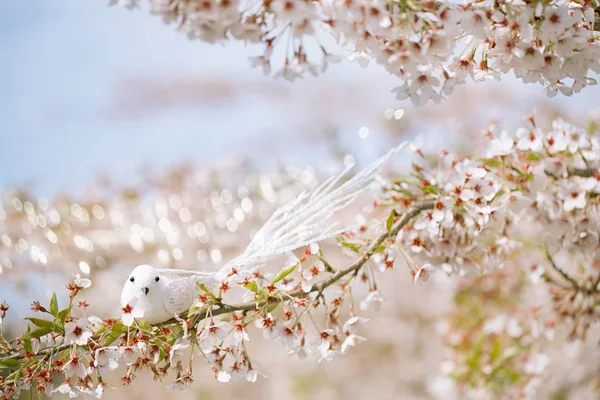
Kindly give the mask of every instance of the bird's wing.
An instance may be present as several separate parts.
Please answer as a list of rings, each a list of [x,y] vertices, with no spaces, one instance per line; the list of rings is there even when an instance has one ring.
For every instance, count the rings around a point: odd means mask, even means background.
[[[344,208],[355,199],[373,180],[383,165],[406,145],[405,141],[349,179],[342,183],[342,179],[352,167],[352,165],[339,174],[328,179],[311,193],[303,192],[293,199],[276,210],[263,226],[255,235],[249,245],[243,253],[223,266],[220,272],[225,273],[233,267],[244,270],[268,261],[284,253],[339,234],[348,229],[330,221],[330,217],[336,212]]]
[[[178,314],[190,308],[195,298],[199,292],[198,284],[205,284],[209,286],[213,284],[215,280],[213,274],[197,275],[200,273],[192,273],[191,276],[180,277],[175,279],[166,286],[166,296],[163,300],[163,304],[166,311],[172,314]]]

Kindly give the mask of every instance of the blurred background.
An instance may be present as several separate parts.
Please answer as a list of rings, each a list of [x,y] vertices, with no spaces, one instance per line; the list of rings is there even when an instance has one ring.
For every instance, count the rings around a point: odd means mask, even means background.
[[[263,76],[260,70],[251,69],[247,57],[261,53],[261,49],[234,44],[223,46],[191,41],[144,10],[129,11],[121,7],[107,7],[107,1],[31,1],[3,0],[0,4],[0,191],[8,198],[65,199],[66,204],[98,204],[127,189],[145,193],[145,202],[173,205],[178,197],[193,204],[200,197],[212,198],[216,184],[223,204],[229,204],[222,190],[233,192],[232,213],[254,194],[262,199],[233,227],[216,219],[199,227],[206,240],[189,244],[191,253],[203,265],[216,265],[246,245],[249,234],[242,224],[259,223],[276,204],[303,187],[314,185],[321,175],[355,159],[361,162],[371,161],[392,144],[423,134],[424,148],[434,150],[444,146],[458,151],[482,138],[480,131],[493,121],[509,129],[519,125],[530,112],[580,121],[595,115],[600,88],[589,87],[576,97],[546,99],[540,86],[523,84],[506,75],[501,83],[468,84],[441,104],[414,109],[409,102],[397,102],[390,91],[394,86],[394,79],[375,64],[365,68],[345,62],[331,66],[325,75],[289,83]],[[269,343],[254,343],[260,370],[270,377],[254,385],[219,385],[208,369],[198,369],[193,391],[177,393],[177,399],[237,398],[332,399],[452,398],[436,378],[444,354],[438,318],[449,309],[455,283],[440,276],[426,286],[412,286],[409,274],[403,271],[381,285],[387,300],[382,311],[372,319],[367,342],[345,356],[327,364],[288,359],[283,349]],[[89,273],[90,269],[73,260],[75,266],[55,265],[33,274],[12,272],[0,274],[0,300],[7,300],[12,306],[7,322],[17,329],[32,300],[44,299],[73,272]],[[122,279],[138,261],[133,257],[129,266],[121,257],[117,272],[99,273],[87,298],[101,317],[115,309]],[[156,399],[165,397],[164,384],[144,385],[145,376],[129,387],[107,392],[106,399]],[[264,188],[286,188],[286,194],[270,199]],[[204,215],[192,215],[187,222],[196,226]],[[170,250],[168,260],[186,262]],[[3,230],[11,229],[10,221],[4,221]],[[271,177],[267,186],[261,177]],[[398,165],[409,165],[405,158]]]

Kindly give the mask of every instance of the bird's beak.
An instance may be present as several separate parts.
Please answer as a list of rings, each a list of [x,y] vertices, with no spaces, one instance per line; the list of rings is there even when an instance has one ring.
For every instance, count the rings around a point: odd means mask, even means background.
[[[147,287],[145,287],[141,290],[143,291],[145,295],[147,295],[150,289]]]

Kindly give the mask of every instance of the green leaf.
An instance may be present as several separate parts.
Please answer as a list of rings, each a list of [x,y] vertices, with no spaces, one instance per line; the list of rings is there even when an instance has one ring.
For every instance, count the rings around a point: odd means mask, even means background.
[[[72,306],[60,311],[57,316],[56,319],[56,326],[58,326],[63,333],[64,331],[64,327],[65,321],[67,317],[70,313],[72,308]]]
[[[160,354],[158,360],[157,364],[161,363],[167,357],[168,353],[161,347],[159,353]]]
[[[26,352],[32,352],[32,344],[30,339],[24,339],[23,342],[23,346]]]
[[[427,194],[436,194],[437,196],[438,192],[437,189],[433,186],[429,185],[422,188],[422,191]]]
[[[520,380],[520,376],[519,372],[511,368],[507,367],[506,366],[503,370],[503,375],[509,380],[513,382],[516,382]]]
[[[502,166],[503,164],[501,160],[494,158],[485,158],[487,159],[483,159],[484,164],[487,166],[494,168]]]
[[[8,369],[18,367],[20,364],[19,360],[10,358],[2,360],[0,360],[0,369]]]
[[[35,325],[38,327],[45,327],[47,328],[54,327],[54,322],[52,321],[45,320],[36,318],[28,317],[30,318],[25,318],[25,319],[30,321]]]
[[[54,332],[54,327],[41,327],[43,328],[39,328],[27,333],[24,337],[24,339],[39,338],[52,332]]]
[[[299,262],[293,265],[282,269],[276,274],[271,283],[273,285],[282,280],[294,271],[300,263]]]
[[[102,335],[105,331],[106,333],[106,325],[102,325],[96,332],[95,330],[95,335]]]
[[[245,288],[249,290],[250,290],[255,293],[258,293],[258,286],[256,282],[255,281],[251,281],[253,282],[244,285],[244,289]]]
[[[17,370],[11,373],[3,382],[5,384],[13,383],[18,381],[22,373],[22,369],[17,369]]]
[[[387,231],[390,236],[392,232],[392,230],[393,224],[396,216],[396,212],[397,211],[393,210],[392,211],[387,219],[386,224]]]
[[[265,306],[265,310],[269,313],[273,311],[277,308],[279,307],[280,303],[276,302],[272,302],[270,303],[269,303]]]
[[[207,295],[213,299],[217,298],[216,297],[206,286],[204,283],[197,283],[197,284],[206,294]]]
[[[341,242],[342,246],[343,246],[357,253],[361,252],[360,251],[360,249],[354,244],[346,242]]]
[[[115,324],[112,329],[109,335],[105,338],[103,342],[103,346],[109,346],[114,342],[127,330],[125,326],[121,324]]]
[[[54,292],[50,302],[50,312],[53,316],[57,317],[59,312],[58,303],[56,295]]]
[[[146,332],[152,332],[152,326],[148,323],[142,320],[139,320],[137,323],[140,329],[141,329]]]
[[[492,363],[498,359],[501,355],[501,347],[500,338],[498,338],[494,341],[493,345],[492,350],[490,354],[490,358],[492,362]]]
[[[534,175],[530,173],[521,173],[519,177],[525,180],[529,181],[534,179]]]
[[[527,160],[532,161],[537,161],[541,159],[541,155],[538,153],[529,153],[527,156]]]
[[[413,195],[413,193],[406,189],[400,187],[398,188],[397,188],[392,189],[396,192],[403,194],[408,197],[412,197]]]
[[[171,331],[171,333],[170,337],[167,342],[171,345],[173,345],[175,341],[179,338],[183,336],[183,329],[180,323],[176,325],[168,327]]]
[[[386,250],[388,248],[384,245],[379,245],[374,249],[373,254],[375,254],[380,253]]]

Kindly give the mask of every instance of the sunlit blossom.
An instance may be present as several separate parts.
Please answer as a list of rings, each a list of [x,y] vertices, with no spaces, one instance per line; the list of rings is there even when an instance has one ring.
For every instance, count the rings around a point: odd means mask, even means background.
[[[87,328],[87,322],[84,318],[73,322],[69,322],[65,324],[65,342],[68,344],[86,345],[89,339],[92,335],[92,331]]]

